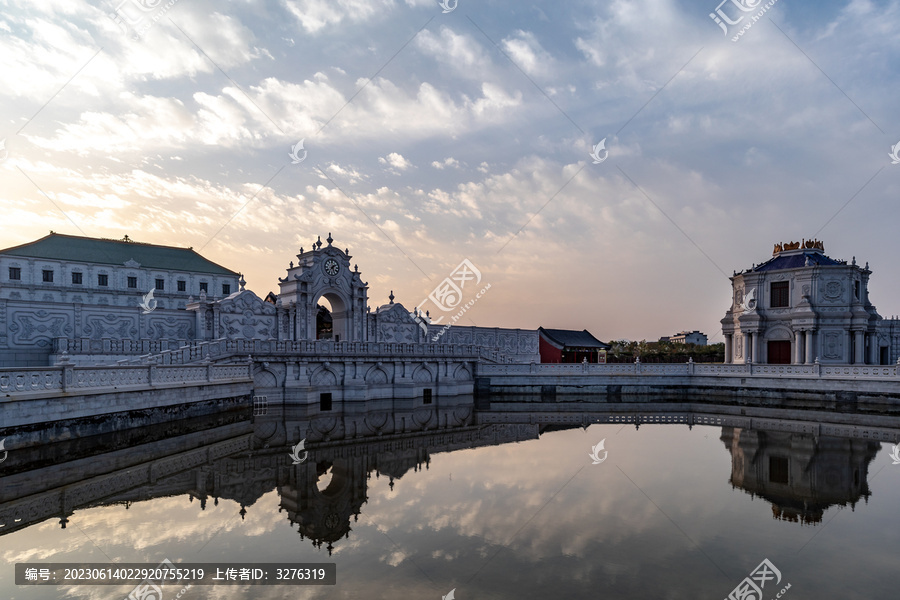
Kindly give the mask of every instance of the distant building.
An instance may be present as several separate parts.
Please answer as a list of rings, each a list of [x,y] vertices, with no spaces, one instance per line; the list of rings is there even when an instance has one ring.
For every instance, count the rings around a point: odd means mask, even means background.
[[[580,363],[586,360],[589,363],[606,363],[606,351],[612,346],[597,339],[586,330],[579,331],[555,329],[547,329],[539,326],[539,348],[541,363]]]
[[[722,322],[725,339],[725,363],[811,364],[815,362],[837,364],[887,364],[896,359],[898,344],[896,322],[884,321],[869,300],[868,283],[871,272],[867,264],[859,267],[854,256],[851,264],[825,256],[823,243],[817,240],[776,244],[772,259],[732,276],[733,303]]]
[[[666,338],[660,338],[660,341],[668,341],[671,343],[701,345],[707,345],[708,337],[704,334],[696,330],[694,331],[682,331]]]

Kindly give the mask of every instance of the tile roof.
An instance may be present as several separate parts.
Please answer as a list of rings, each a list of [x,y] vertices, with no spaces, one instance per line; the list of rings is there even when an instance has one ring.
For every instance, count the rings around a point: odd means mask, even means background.
[[[539,327],[538,331],[549,341],[560,347],[569,347],[590,348],[609,349],[610,345],[599,340],[586,330],[578,331],[573,330],[549,329]]]
[[[776,270],[800,268],[806,266],[806,257],[808,257],[810,266],[832,266],[845,264],[844,262],[833,259],[817,251],[811,250],[807,252],[792,254],[786,254],[782,253],[774,257],[766,262],[756,266],[755,271],[761,271]]]
[[[210,261],[191,249],[156,245],[130,241],[93,238],[53,233],[29,243],[1,250],[0,255],[27,257],[100,264],[121,265],[132,259],[145,268],[194,272],[237,277],[237,273]]]

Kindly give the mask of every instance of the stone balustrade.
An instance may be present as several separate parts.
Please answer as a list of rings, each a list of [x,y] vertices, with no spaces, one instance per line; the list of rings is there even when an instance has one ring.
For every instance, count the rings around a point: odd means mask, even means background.
[[[176,386],[192,384],[243,382],[252,381],[252,364],[241,364],[177,366],[156,365],[81,366],[69,364],[62,364],[52,367],[33,367],[0,369],[0,393],[8,398],[26,395],[54,395],[64,393],[87,393],[92,391],[142,389],[163,386]]]
[[[160,365],[185,365],[206,360],[220,360],[230,357],[241,359],[248,357],[305,357],[316,358],[333,357],[337,359],[351,357],[372,357],[421,359],[450,357],[495,362],[502,360],[502,356],[495,351],[475,345],[372,342],[336,342],[328,340],[307,341],[271,340],[220,339],[194,343],[177,349],[139,356],[119,362],[123,364],[139,362],[144,363],[154,362]]]
[[[818,364],[804,365],[740,364],[680,363],[636,363],[586,364],[582,363],[564,364],[478,364],[478,376],[537,375],[583,375],[612,376],[619,375],[656,377],[654,376],[747,377],[821,378],[826,379],[897,379],[900,375],[900,365],[822,365]]]

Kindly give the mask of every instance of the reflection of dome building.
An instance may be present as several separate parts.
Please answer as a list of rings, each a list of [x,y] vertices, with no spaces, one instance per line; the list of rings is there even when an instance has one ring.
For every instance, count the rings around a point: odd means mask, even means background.
[[[732,457],[731,484],[772,503],[773,518],[805,524],[820,523],[825,510],[833,505],[855,505],[860,498],[867,500],[870,494],[867,484],[868,466],[880,448],[880,443],[875,441],[797,433],[755,430],[723,426],[721,438]]]

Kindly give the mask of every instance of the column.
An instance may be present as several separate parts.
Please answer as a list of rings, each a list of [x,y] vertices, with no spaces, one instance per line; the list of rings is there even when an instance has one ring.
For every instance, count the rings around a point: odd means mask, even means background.
[[[842,359],[845,364],[851,364],[853,356],[852,351],[852,333],[848,330],[843,331],[844,345],[844,349],[842,353]]]
[[[759,333],[754,333],[751,345],[752,347],[752,363],[759,363]]]
[[[794,351],[793,364],[802,364],[802,358],[803,333],[799,330],[794,333]]]
[[[877,333],[868,334],[869,348],[869,359],[868,364],[875,365],[879,364],[880,360],[878,342],[878,337]]]
[[[744,334],[744,363],[748,363],[751,362],[751,354],[750,356],[751,348],[751,343],[752,333],[748,332]]]
[[[814,332],[811,330],[805,332],[806,344],[805,363],[810,364],[814,363],[815,357],[814,345],[813,340]]]
[[[733,336],[730,334],[725,334],[725,357],[724,362],[729,365],[732,361],[732,348]]]
[[[865,356],[864,331],[854,331],[855,339],[855,351],[854,364],[865,364]]]

